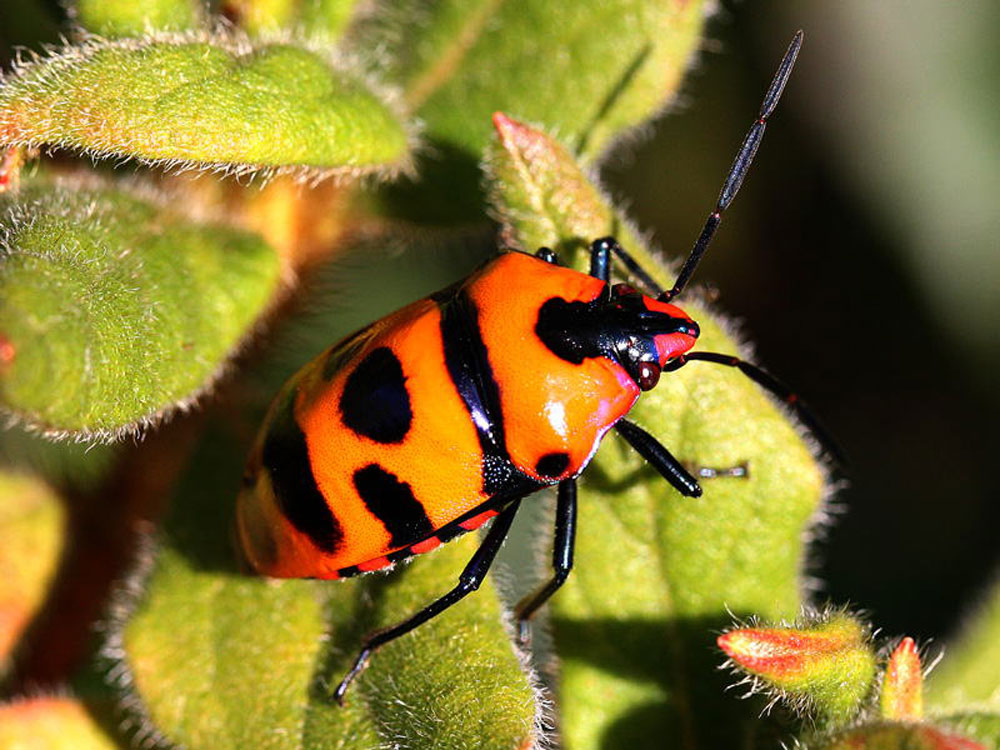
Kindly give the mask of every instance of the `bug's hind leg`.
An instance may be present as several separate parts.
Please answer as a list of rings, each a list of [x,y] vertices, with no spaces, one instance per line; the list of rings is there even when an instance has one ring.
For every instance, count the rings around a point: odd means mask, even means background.
[[[699,497],[703,493],[698,482],[684,466],[661,444],[651,435],[634,423],[621,419],[615,425],[615,430],[674,487],[682,494],[689,497]]]
[[[449,608],[481,585],[504,540],[507,535],[520,504],[518,500],[510,504],[497,516],[482,543],[459,577],[459,584],[449,592],[402,622],[368,636],[350,670],[341,681],[333,696],[340,704],[350,684],[366,666],[373,652],[381,646],[406,634]]]
[[[577,506],[577,491],[576,480],[571,479],[560,482],[558,490],[553,547],[553,565],[554,575],[548,582],[520,601],[515,609],[518,631],[518,638],[522,645],[527,645],[530,641],[530,619],[565,582],[573,565],[573,559]]]

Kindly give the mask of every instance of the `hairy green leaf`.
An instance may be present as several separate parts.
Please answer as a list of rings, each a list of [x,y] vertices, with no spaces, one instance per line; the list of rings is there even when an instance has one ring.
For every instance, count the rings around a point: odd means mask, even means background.
[[[803,713],[810,713],[822,726],[843,727],[854,721],[864,700],[872,693],[876,675],[877,657],[868,626],[856,617],[841,611],[833,611],[819,617],[802,618],[802,622],[774,627],[737,627],[723,634],[716,640],[735,668],[752,676],[760,689]],[[883,683],[883,698],[893,693],[893,686]]]
[[[42,183],[0,203],[0,225],[3,229],[0,253],[0,338],[10,355],[0,363],[0,405],[40,431],[105,437],[160,416],[205,388],[275,294],[279,283],[279,266],[274,252],[255,235],[216,225],[192,223],[161,206],[113,189],[73,189]]]
[[[609,434],[589,467],[581,493],[574,573],[550,604],[556,648],[561,658],[559,691],[565,747],[575,750],[610,747],[661,747],[665,737],[689,747],[733,747],[745,740],[755,714],[726,695],[713,638],[734,617],[756,615],[773,620],[795,618],[802,603],[804,542],[823,495],[823,474],[794,426],[768,395],[736,370],[695,361],[674,374],[665,374],[655,390],[642,395],[631,416],[692,470],[744,468],[749,476],[703,479],[704,497],[682,498],[621,439]],[[583,270],[588,262],[582,241],[617,232],[623,224],[609,207],[574,214],[565,207],[602,201],[564,149],[539,133],[510,140],[501,128],[503,147],[492,158],[494,210],[506,223],[504,232],[526,244],[576,249],[563,259]],[[726,327],[691,294],[679,302],[699,323],[702,331],[696,350],[736,353],[739,349]],[[630,253],[666,288],[669,280],[663,265],[640,245],[627,242]],[[548,184],[517,163],[556,162],[562,185]],[[545,196],[574,196],[564,201]]]
[[[202,21],[202,5],[196,0],[143,0],[139,2],[132,0],[75,0],[73,8],[77,22],[86,30],[107,38],[126,37],[139,37],[155,31],[175,32],[198,28]]]
[[[374,654],[370,667],[353,684],[342,707],[331,701],[331,693],[352,662],[367,631],[398,622],[450,589],[478,542],[471,534],[390,573],[342,581],[268,580],[238,573],[233,553],[228,547],[233,500],[244,457],[231,438],[212,431],[176,495],[177,502],[139,605],[109,652],[117,658],[123,651],[130,674],[130,687],[155,731],[191,750],[226,750],[230,748],[371,750],[376,747],[511,750],[534,736],[534,697],[501,623],[499,604],[489,583],[444,614]]]
[[[46,145],[70,149],[101,157],[131,157],[149,163],[186,168],[213,168],[235,173],[292,171],[307,176],[348,175],[397,170],[407,158],[408,134],[398,117],[357,77],[337,69],[315,53],[286,44],[254,46],[234,38],[167,35],[144,41],[107,42],[94,39],[18,67],[0,90],[0,145]]]
[[[525,125],[499,112],[492,117],[498,137],[485,152],[484,167],[491,206],[503,229],[503,244],[529,253],[547,245],[563,255],[581,258],[595,238],[612,233],[627,247],[640,247],[638,236],[628,225],[621,222],[601,192],[582,171],[570,152],[562,143],[542,131]]]

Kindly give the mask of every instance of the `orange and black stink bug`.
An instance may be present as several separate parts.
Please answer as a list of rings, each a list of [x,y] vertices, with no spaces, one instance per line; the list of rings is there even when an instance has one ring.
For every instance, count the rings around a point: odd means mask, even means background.
[[[661,375],[697,359],[735,367],[792,405],[815,431],[819,428],[789,390],[753,365],[727,355],[691,351],[699,334],[697,323],[669,301],[684,289],[743,179],[792,68],[802,40],[800,31],[789,47],[726,180],[718,202],[671,290],[663,292],[612,237],[593,241],[589,275],[560,266],[554,252],[544,248],[535,255],[504,252],[459,283],[373,323],[321,354],[288,381],[274,402],[252,452],[237,514],[239,535],[248,562],[266,576],[336,579],[382,568],[430,549],[497,516],[455,588],[400,624],[369,636],[334,696],[339,700],[374,650],[442,612],[480,585],[507,533],[522,498],[546,486],[558,485],[552,579],[516,607],[523,639],[529,619],[563,583],[572,566],[577,481],[607,431],[613,428],[684,495],[697,497],[702,491],[695,477],[648,433],[624,418],[643,391],[653,388]],[[645,295],[624,284],[610,285],[610,268],[616,257],[647,290]]]

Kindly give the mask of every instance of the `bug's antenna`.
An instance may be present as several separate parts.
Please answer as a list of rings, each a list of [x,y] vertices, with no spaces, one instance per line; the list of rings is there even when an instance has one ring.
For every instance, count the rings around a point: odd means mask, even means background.
[[[690,254],[684,264],[673,287],[658,298],[663,301],[669,301],[683,290],[693,274],[719,226],[723,212],[727,209],[740,188],[757,151],[765,131],[767,121],[773,112],[791,74],[803,39],[803,31],[799,29],[794,36],[763,99],[758,118],[748,132],[726,178],[715,209],[709,216]]]

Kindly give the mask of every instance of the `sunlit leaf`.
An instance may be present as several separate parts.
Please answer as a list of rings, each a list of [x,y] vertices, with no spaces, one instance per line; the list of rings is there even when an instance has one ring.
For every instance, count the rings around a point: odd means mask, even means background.
[[[234,38],[166,35],[141,41],[106,42],[94,39],[17,67],[0,90],[0,145],[49,145],[102,157],[131,158],[167,166],[220,169],[227,172],[296,171],[303,176],[348,175],[397,170],[407,157],[408,133],[398,116],[355,75],[337,69],[319,55],[285,43],[256,46]]]

